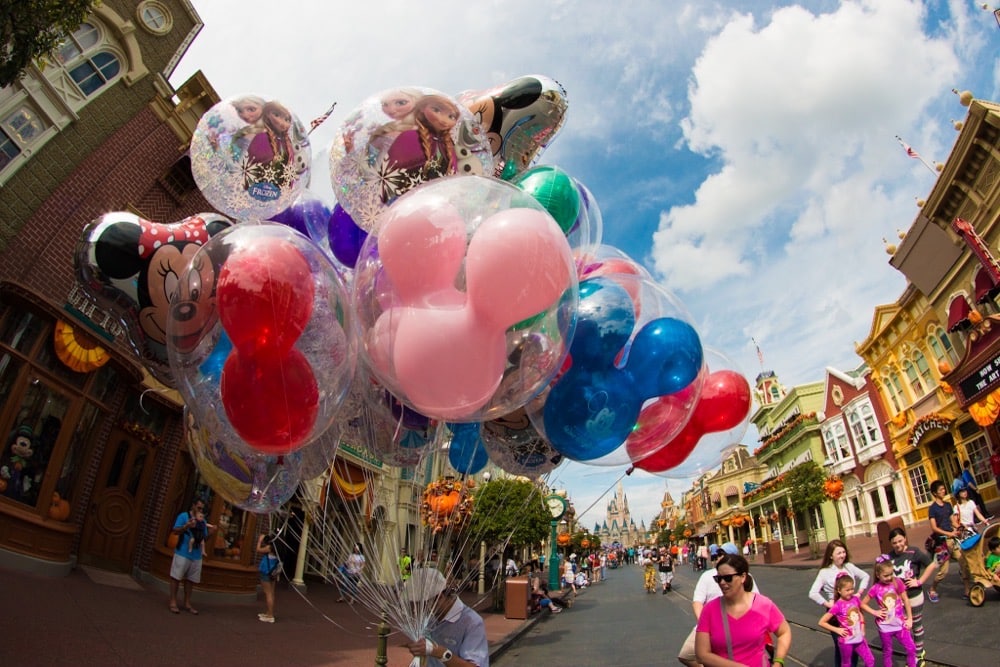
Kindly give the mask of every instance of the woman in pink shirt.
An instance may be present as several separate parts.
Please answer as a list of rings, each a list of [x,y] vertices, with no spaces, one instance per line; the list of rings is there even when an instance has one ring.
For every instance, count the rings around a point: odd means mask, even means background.
[[[696,630],[695,648],[698,661],[707,667],[731,665],[735,663],[754,666],[768,664],[765,647],[768,634],[773,633],[777,636],[773,664],[783,665],[791,643],[791,631],[782,613],[770,599],[752,591],[753,584],[747,560],[741,556],[726,553],[717,563],[715,579],[722,592],[722,596],[706,603],[699,618]]]

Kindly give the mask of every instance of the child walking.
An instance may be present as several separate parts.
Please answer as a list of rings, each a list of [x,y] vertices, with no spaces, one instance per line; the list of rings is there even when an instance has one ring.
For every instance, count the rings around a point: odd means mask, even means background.
[[[905,650],[908,667],[916,667],[917,661],[915,644],[911,631],[913,622],[910,601],[906,593],[906,588],[902,581],[895,576],[893,565],[888,555],[881,555],[876,560],[874,571],[875,582],[861,601],[862,608],[875,617],[881,641],[884,667],[892,667],[892,659],[893,639],[898,640]],[[873,599],[878,605],[878,609],[872,609],[868,604]]]
[[[850,667],[853,655],[856,651],[866,667],[874,667],[874,657],[866,641],[864,621],[862,611],[862,602],[855,594],[855,583],[852,575],[844,574],[836,578],[834,588],[835,598],[832,606],[820,619],[818,625],[838,636],[840,647],[841,667]],[[830,622],[835,618],[840,626]]]

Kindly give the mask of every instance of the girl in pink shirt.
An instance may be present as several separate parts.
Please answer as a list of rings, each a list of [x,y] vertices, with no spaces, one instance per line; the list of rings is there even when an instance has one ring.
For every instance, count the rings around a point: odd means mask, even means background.
[[[838,577],[835,582],[835,598],[832,605],[819,621],[819,626],[837,635],[840,648],[841,667],[850,667],[853,654],[856,652],[864,662],[865,667],[874,667],[874,657],[866,641],[864,620],[862,612],[862,602],[855,594],[855,585],[853,576],[845,574]],[[837,619],[839,626],[829,623],[833,618]]]
[[[906,652],[908,667],[916,667],[916,647],[911,633],[912,623],[912,612],[905,586],[901,580],[895,577],[893,565],[888,556],[883,555],[876,559],[874,573],[876,581],[861,601],[862,608],[875,617],[881,641],[884,667],[891,667],[893,639],[898,640]],[[873,599],[879,607],[873,610],[868,604]]]

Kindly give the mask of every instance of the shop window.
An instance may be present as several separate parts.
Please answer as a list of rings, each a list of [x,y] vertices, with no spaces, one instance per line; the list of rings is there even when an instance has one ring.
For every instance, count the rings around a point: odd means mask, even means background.
[[[915,499],[918,504],[924,504],[930,502],[932,498],[929,489],[929,485],[927,477],[923,467],[918,465],[908,469],[907,474],[909,475],[911,488],[913,489]]]
[[[890,483],[884,487],[888,512],[893,515],[899,513],[899,509],[895,494],[894,485]]]
[[[903,363],[903,369],[906,376],[916,398],[924,397],[926,391],[920,377],[917,372],[916,367],[908,360]]]
[[[876,518],[880,518],[884,516],[884,511],[878,488],[869,492],[869,496],[871,500],[874,515]]]
[[[12,430],[8,436],[0,468],[0,477],[7,483],[3,494],[14,501],[33,506],[37,504],[39,491],[70,403],[68,398],[36,377],[32,377],[24,392]]]
[[[0,170],[2,170],[8,165],[22,152],[20,148],[4,130],[0,129]]]
[[[925,356],[919,351],[914,351],[914,362],[923,384],[928,390],[936,386],[936,382],[930,368]]]
[[[30,355],[34,343],[39,339],[45,328],[45,323],[33,314],[26,312],[12,313],[5,320],[3,329],[0,333],[0,342],[26,355]]]
[[[981,435],[971,440],[964,443],[967,459],[971,464],[971,468],[974,476],[980,484],[992,477],[992,472],[989,465],[990,450],[985,435]]]
[[[75,483],[80,464],[90,444],[89,440],[97,435],[98,423],[103,414],[101,410],[93,404],[88,402],[84,407],[69,444],[68,449],[60,469],[60,476],[55,489],[63,499],[73,500]]]
[[[167,409],[156,402],[148,399],[144,400],[142,395],[130,394],[126,401],[123,418],[123,428],[134,436],[150,444],[157,445],[161,442],[167,425],[170,419],[170,414]]]
[[[66,365],[56,356],[55,347],[53,336],[47,334],[43,345],[40,346],[35,358],[35,362],[63,382],[80,391],[90,378],[90,374],[77,372]]]
[[[851,506],[855,522],[861,522],[863,519],[859,497],[855,496],[850,499]]]
[[[244,532],[247,514],[243,511],[220,499],[221,505],[217,520],[213,523],[218,526],[212,542],[211,556],[216,559],[240,560],[243,554]],[[252,549],[256,544],[247,544]],[[251,553],[250,561],[256,557]]]

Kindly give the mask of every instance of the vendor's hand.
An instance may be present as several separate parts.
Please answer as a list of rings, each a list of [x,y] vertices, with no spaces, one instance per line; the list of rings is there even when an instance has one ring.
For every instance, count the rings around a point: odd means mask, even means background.
[[[428,640],[422,638],[404,645],[413,656],[420,657],[431,655],[434,647],[434,644]]]

